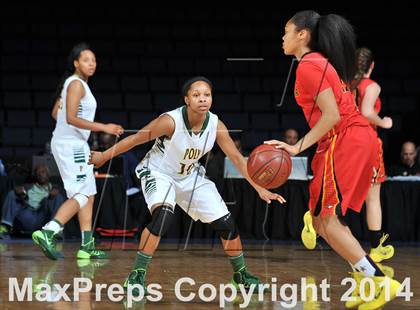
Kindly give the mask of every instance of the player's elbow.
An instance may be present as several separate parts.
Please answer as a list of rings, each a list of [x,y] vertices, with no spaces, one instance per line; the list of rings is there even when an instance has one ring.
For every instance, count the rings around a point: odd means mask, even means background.
[[[134,146],[136,146],[150,141],[154,139],[153,138],[150,134],[146,137],[142,131],[138,131],[137,133],[131,136],[131,144]]]
[[[76,119],[77,119],[76,117],[67,115],[66,118],[68,124],[71,125],[75,126]]]
[[[362,108],[361,113],[365,118],[370,118],[372,115],[372,111],[363,109]]]
[[[330,122],[334,125],[336,125],[341,119],[340,115],[338,111],[335,111],[329,114],[329,116]]]

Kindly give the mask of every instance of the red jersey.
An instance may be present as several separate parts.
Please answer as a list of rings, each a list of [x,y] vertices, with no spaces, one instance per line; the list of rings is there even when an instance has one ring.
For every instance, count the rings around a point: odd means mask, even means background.
[[[362,116],[358,109],[353,95],[345,83],[342,81],[334,68],[321,53],[314,52],[310,52],[303,57],[300,61],[296,71],[295,93],[294,93],[296,101],[301,107],[308,123],[311,128],[316,124],[321,116],[321,112],[315,101],[316,96],[327,88],[331,88],[335,96],[341,119],[334,127],[322,140],[350,126],[359,124],[365,126],[369,124],[367,120]]]
[[[369,85],[376,83],[376,82],[368,78],[363,78],[360,82],[357,88],[358,92],[358,101],[357,103],[360,110],[361,110],[361,107],[362,101],[365,95],[366,89]],[[374,106],[374,110],[378,115],[381,109],[381,102],[379,96],[378,96],[375,102]],[[376,131],[376,126],[372,124],[371,125]]]
[[[335,98],[340,115],[340,121],[323,137],[318,142],[318,147],[311,164],[314,177],[310,183],[310,198],[309,207],[313,215],[327,216],[335,214],[344,216],[349,208],[359,213],[371,185],[373,169],[378,153],[377,137],[375,132],[370,126],[368,121],[362,116],[357,107],[354,95],[340,78],[333,66],[327,62],[326,58],[319,53],[312,52],[306,55],[301,59],[296,72],[295,97],[297,102],[303,110],[306,119],[311,128],[318,122],[321,116],[321,112],[316,102],[316,96],[327,88],[331,88]]]

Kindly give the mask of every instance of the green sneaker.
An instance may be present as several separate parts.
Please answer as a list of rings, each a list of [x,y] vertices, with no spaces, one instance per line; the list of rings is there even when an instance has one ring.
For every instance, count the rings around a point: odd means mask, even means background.
[[[43,289],[41,285],[46,284],[52,288],[55,283],[56,283],[54,278],[57,268],[57,264],[60,264],[57,262],[53,262],[52,265],[45,274],[41,272],[41,276],[37,277],[33,277],[33,279],[32,283],[33,287],[32,289],[34,293],[37,293],[46,288],[44,287]]]
[[[56,239],[57,235],[53,231],[47,230],[41,229],[43,230],[38,230],[32,233],[32,238],[35,244],[38,245],[46,256],[47,257],[53,260],[57,260],[57,258],[62,257],[63,257],[61,253],[57,251],[56,246]]]
[[[147,290],[145,286],[145,281],[146,271],[147,270],[139,268],[141,269],[136,269],[131,271],[131,272],[126,279],[123,285],[124,289],[128,289],[128,285],[132,285],[139,284],[144,290],[144,296],[148,295],[147,294]],[[138,288],[134,288],[132,291],[133,296],[137,297],[140,295],[140,291]]]
[[[234,274],[231,280],[231,283],[236,287],[234,288],[239,289],[239,285],[242,284],[247,291],[248,291],[253,283],[255,286],[254,293],[258,294],[258,286],[260,283],[259,279],[248,272],[244,266],[242,269],[237,272],[234,272]]]
[[[95,242],[93,236],[92,239],[87,243],[81,246],[77,253],[77,259],[104,259],[108,258],[108,256],[105,252],[101,250],[97,250],[95,247]]]
[[[106,260],[96,261],[92,261],[89,259],[78,259],[77,262],[77,266],[80,272],[82,278],[85,278],[94,279],[95,274],[96,270],[102,267],[108,263],[108,261]]]
[[[9,229],[8,229],[6,225],[0,224],[0,239],[10,239]]]
[[[8,233],[9,232],[7,226],[2,224],[0,224],[0,233]]]

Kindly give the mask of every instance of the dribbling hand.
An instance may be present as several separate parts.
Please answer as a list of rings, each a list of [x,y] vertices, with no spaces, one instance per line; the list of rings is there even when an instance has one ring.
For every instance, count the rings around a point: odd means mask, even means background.
[[[275,148],[279,149],[283,149],[288,152],[291,156],[294,156],[299,153],[299,151],[297,147],[297,145],[293,145],[293,146],[281,141],[275,140],[270,140],[268,141],[264,141],[264,144],[272,145],[276,147]]]
[[[261,199],[265,201],[269,204],[274,200],[276,200],[282,204],[286,202],[286,200],[280,195],[279,194],[268,191],[267,189],[262,188],[258,190],[258,193]]]

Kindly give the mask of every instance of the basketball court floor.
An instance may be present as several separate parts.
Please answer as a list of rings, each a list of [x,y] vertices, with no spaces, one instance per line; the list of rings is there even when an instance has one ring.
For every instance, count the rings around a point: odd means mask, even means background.
[[[132,301],[118,290],[131,269],[136,251],[136,244],[131,241],[102,242],[99,247],[109,250],[110,259],[100,261],[77,261],[75,257],[79,244],[70,242],[62,244],[63,259],[56,261],[48,260],[30,241],[21,239],[0,243],[0,301],[2,309],[127,309],[204,309],[238,309],[245,306],[251,309],[345,309],[342,299],[350,288],[350,283],[342,283],[343,279],[349,276],[350,267],[324,244],[320,243],[314,251],[305,250],[300,243],[245,243],[245,256],[248,270],[260,278],[261,282],[269,285],[268,291],[261,295],[261,301],[257,294],[248,299],[239,291],[236,298],[230,298],[232,291],[223,287],[230,282],[232,272],[230,264],[217,240],[213,244],[191,243],[186,247],[184,243],[168,242],[161,244],[152,261],[147,274],[147,284],[155,284],[155,292],[149,295],[159,300]],[[402,296],[387,304],[383,309],[420,309],[420,248],[416,245],[396,245],[396,255],[388,261],[384,262],[383,267],[387,273],[393,273],[396,279],[408,285]],[[92,282],[92,289],[88,292],[79,292],[79,301],[75,301],[75,278],[83,278],[84,283]],[[37,296],[42,283],[52,287],[50,296],[42,295]],[[316,295],[311,288],[302,288],[313,283],[317,288]],[[23,292],[23,282],[25,278],[31,279],[32,283],[27,280],[26,292]],[[19,291],[25,293],[23,301],[17,301]],[[110,297],[109,292],[113,283],[116,294]],[[62,293],[67,283],[68,287],[64,292],[70,301],[66,301]],[[97,284],[103,284],[105,288],[97,292]],[[32,289],[32,301],[28,301],[28,293]],[[308,301],[302,301],[302,293],[306,293]],[[193,299],[183,303],[182,298]],[[228,298],[219,298],[222,294]],[[53,284],[60,285],[57,289]]]

